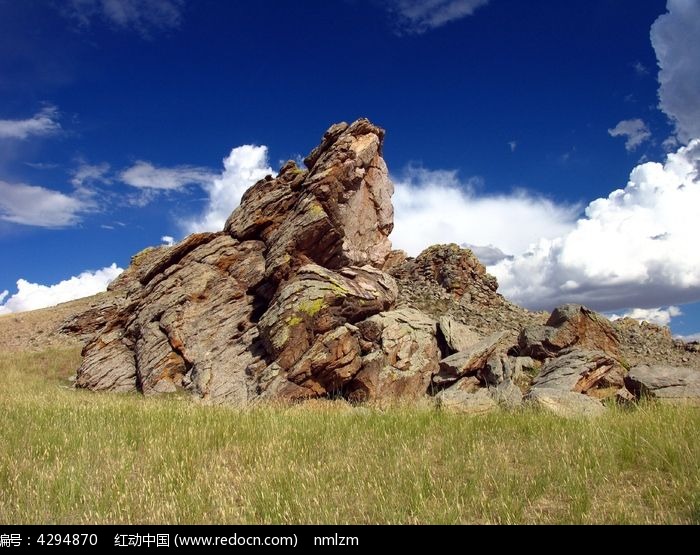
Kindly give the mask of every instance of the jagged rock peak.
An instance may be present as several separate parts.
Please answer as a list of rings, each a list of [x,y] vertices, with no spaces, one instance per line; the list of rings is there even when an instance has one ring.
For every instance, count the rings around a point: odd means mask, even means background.
[[[263,179],[249,189],[226,223],[225,230],[238,240],[261,240],[268,246],[266,276],[277,283],[289,277],[304,264],[313,263],[331,269],[369,264],[380,269],[392,248],[388,236],[393,228],[392,185],[381,151],[385,131],[364,119],[360,119],[349,125],[345,123],[335,124],[325,133],[321,143],[305,160],[308,170],[299,169],[293,162],[286,163],[277,177]]]

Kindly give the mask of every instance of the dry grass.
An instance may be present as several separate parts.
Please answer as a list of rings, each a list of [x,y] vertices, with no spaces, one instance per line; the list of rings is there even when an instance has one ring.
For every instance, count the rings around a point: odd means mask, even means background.
[[[648,405],[632,411],[616,410],[595,420],[569,420],[531,411],[464,417],[427,409],[350,409],[342,404],[324,403],[292,407],[262,407],[245,411],[199,406],[177,397],[150,399],[127,395],[95,394],[70,390],[66,380],[80,359],[76,349],[38,353],[0,354],[0,523],[648,523],[700,523],[700,411]]]

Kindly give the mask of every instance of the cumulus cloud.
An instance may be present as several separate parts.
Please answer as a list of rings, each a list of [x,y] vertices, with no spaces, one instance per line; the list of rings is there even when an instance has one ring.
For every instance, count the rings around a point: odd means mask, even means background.
[[[673,318],[683,314],[679,307],[671,305],[665,308],[662,307],[645,309],[641,308],[635,308],[619,315],[614,313],[609,316],[611,320],[616,320],[624,317],[628,317],[643,322],[647,322],[663,326],[668,326]]]
[[[678,338],[686,342],[700,342],[700,332],[695,333],[687,335],[683,335],[675,336]]]
[[[659,68],[659,106],[674,122],[677,135],[681,142],[685,143],[694,138],[700,138],[700,55],[700,3],[696,0],[667,0],[667,13],[657,18],[651,29],[651,41],[655,51]]]
[[[161,241],[164,245],[168,246],[172,246],[175,242],[175,241],[174,237],[166,235],[165,235],[161,237]]]
[[[205,185],[215,177],[208,169],[191,166],[178,166],[169,168],[157,167],[146,161],[138,161],[129,168],[121,172],[120,177],[121,181],[131,186],[143,189],[170,190],[179,189],[191,184]]]
[[[252,184],[270,174],[274,173],[268,162],[268,151],[266,146],[244,145],[232,149],[229,155],[223,160],[224,170],[219,176],[202,183],[208,195],[208,202],[204,211],[198,218],[184,222],[184,228],[187,233],[206,231],[220,231],[231,212],[240,202],[242,195]]]
[[[57,108],[53,106],[47,106],[30,118],[21,120],[0,120],[0,139],[17,139],[22,140],[32,136],[44,136],[54,134],[61,131],[61,127],[58,121],[59,114]]]
[[[450,22],[472,15],[476,9],[487,4],[489,0],[390,0],[387,5],[387,9],[393,14],[396,19],[397,30],[401,33],[421,34],[444,25]]]
[[[108,284],[118,276],[123,270],[114,263],[110,266],[94,271],[85,271],[75,276],[52,285],[44,285],[30,282],[21,278],[17,282],[17,293],[9,297],[5,303],[0,305],[0,314],[5,314],[43,308],[76,299],[96,294],[106,290]],[[8,292],[4,291],[0,296],[0,304],[7,297]]]
[[[634,168],[624,189],[614,191],[606,198],[600,198],[590,203],[572,230],[554,239],[542,239],[521,255],[509,260],[504,260],[488,269],[498,277],[504,295],[530,308],[551,308],[562,302],[580,302],[599,310],[617,310],[627,307],[654,307],[700,300],[700,251],[697,247],[697,239],[700,235],[700,139],[668,155],[665,163],[647,162]]]
[[[76,21],[80,26],[89,27],[94,20],[99,19],[119,29],[131,29],[137,31],[143,38],[151,38],[153,31],[163,31],[179,27],[182,21],[182,14],[184,6],[184,0],[70,0],[64,7],[65,13]]]
[[[626,137],[625,147],[627,151],[633,151],[651,137],[651,134],[645,123],[641,119],[621,120],[614,128],[608,129],[608,133],[613,137]]]
[[[53,228],[67,227],[76,224],[80,219],[80,214],[94,209],[94,205],[89,200],[66,195],[60,192],[41,187],[24,184],[12,184],[0,180],[0,220],[26,225]]]
[[[545,198],[534,196],[525,192],[517,192],[507,195],[478,195],[473,181],[460,181],[455,171],[435,171],[409,166],[401,177],[394,177],[395,188],[394,198],[395,224],[391,239],[395,249],[403,249],[413,256],[432,244],[453,242],[473,245],[490,246],[501,250],[504,256],[522,253],[534,242],[543,237],[552,238],[560,236],[572,228],[578,214],[578,206],[560,206]]]

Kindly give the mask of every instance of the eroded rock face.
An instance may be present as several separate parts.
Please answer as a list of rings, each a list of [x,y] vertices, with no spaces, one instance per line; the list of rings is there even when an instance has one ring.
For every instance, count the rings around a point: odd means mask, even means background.
[[[583,306],[574,304],[567,304],[555,309],[552,313],[545,325],[529,326],[523,329],[518,339],[521,354],[542,360],[554,356],[564,349],[576,346],[583,349],[591,349],[603,351],[614,356],[620,356],[619,341],[617,335],[611,324],[605,317],[590,310]]]
[[[77,386],[95,389],[133,389],[137,389],[146,394],[169,392],[183,386],[204,399],[243,405],[248,401],[247,367],[261,360],[263,353],[254,321],[255,297],[249,292],[264,279],[264,243],[257,241],[240,242],[223,233],[194,235],[171,249],[142,269],[139,279],[141,291],[129,293],[128,304],[121,308],[106,330],[95,337],[84,349],[84,361],[78,372]]]
[[[441,385],[451,383],[456,381],[463,376],[474,374],[486,367],[490,359],[495,355],[498,357],[498,352],[499,347],[504,347],[502,343],[506,335],[504,332],[497,332],[471,345],[466,349],[449,356],[441,360],[439,366],[439,371],[435,376],[433,380],[436,384]]]

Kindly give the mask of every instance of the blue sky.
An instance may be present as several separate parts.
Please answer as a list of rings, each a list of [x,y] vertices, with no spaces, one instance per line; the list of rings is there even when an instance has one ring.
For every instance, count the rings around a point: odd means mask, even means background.
[[[669,322],[676,334],[700,333],[700,256],[692,243],[700,233],[699,148],[692,140],[700,136],[700,0],[536,0],[377,0],[220,2],[215,0],[0,0],[0,313],[31,308],[98,290],[140,249],[195,230],[216,229],[252,181],[279,168],[280,161],[306,155],[331,123],[366,116],[388,130],[384,154],[397,187],[395,245],[415,254],[432,242],[472,244],[502,284],[501,292],[527,306],[544,309],[571,299],[601,310]]]

